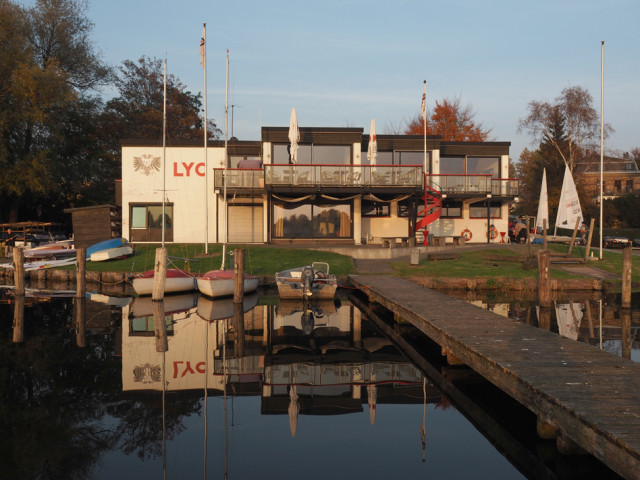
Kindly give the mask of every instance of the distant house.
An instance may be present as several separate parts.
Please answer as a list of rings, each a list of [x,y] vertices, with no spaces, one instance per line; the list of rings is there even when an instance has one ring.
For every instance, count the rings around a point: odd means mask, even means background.
[[[603,199],[611,199],[640,192],[640,171],[633,159],[604,156],[602,161]],[[596,202],[600,194],[600,184],[601,162],[599,153],[587,151],[587,155],[577,160],[574,170],[574,176],[576,183],[580,183],[591,198]]]

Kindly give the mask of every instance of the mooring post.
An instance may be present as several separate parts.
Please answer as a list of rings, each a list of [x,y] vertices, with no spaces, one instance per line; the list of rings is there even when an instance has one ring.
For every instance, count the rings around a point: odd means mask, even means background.
[[[539,295],[539,300],[540,306],[547,307],[551,305],[550,270],[550,263],[549,252],[546,248],[538,252],[538,257],[539,283],[538,287]]]
[[[76,254],[77,252],[76,275],[76,297],[79,298],[84,297],[86,289],[86,248],[78,248]]]
[[[580,224],[580,220],[579,217],[576,221],[574,229],[568,251],[568,256],[571,257],[572,251]]]
[[[152,294],[152,300],[158,301],[162,301],[164,297],[165,286],[166,282],[167,256],[167,251],[166,247],[156,249],[154,272],[154,278]]]
[[[543,248],[546,249],[547,249],[547,220],[545,217],[543,220]]]
[[[13,333],[13,343],[22,343],[24,339],[24,317],[25,295],[16,295],[14,299],[14,310]]]
[[[235,249],[234,254],[234,303],[242,303],[244,298],[244,249]]]
[[[14,280],[15,291],[15,295],[25,295],[25,282],[24,255],[22,247],[16,247],[13,251]]]
[[[593,233],[593,231],[595,223],[595,219],[593,217],[590,222],[590,226],[589,228],[587,241],[585,253],[585,261],[588,261],[589,259],[590,252]]]
[[[236,334],[235,336],[234,349],[234,354],[236,358],[240,358],[244,357],[245,349],[245,338],[244,311],[242,303],[234,302],[234,330]]]
[[[632,342],[631,329],[631,308],[623,308],[621,312],[621,348],[622,358],[631,359],[631,346]]]
[[[87,346],[86,339],[86,326],[85,322],[86,300],[84,297],[76,297],[74,300],[74,310],[76,329],[76,344],[79,348],[83,348]]]
[[[631,308],[631,295],[632,261],[632,251],[630,246],[623,249],[623,261],[622,284],[622,308]]]
[[[156,352],[164,352],[168,351],[168,343],[165,316],[164,300],[152,300],[152,307],[154,323],[154,332],[156,340]]]

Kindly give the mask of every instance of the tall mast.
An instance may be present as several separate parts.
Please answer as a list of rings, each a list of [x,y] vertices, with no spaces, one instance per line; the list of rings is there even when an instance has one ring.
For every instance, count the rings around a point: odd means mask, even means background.
[[[203,120],[204,132],[204,154],[205,176],[204,202],[205,210],[205,233],[204,248],[205,254],[208,254],[208,221],[209,217],[208,212],[209,195],[208,194],[208,166],[207,151],[208,143],[207,120],[207,79],[206,56],[206,23],[203,23],[203,32],[201,42],[201,58],[204,74],[204,116]]]
[[[222,264],[221,269],[225,269],[226,246],[228,234],[227,233],[228,229],[227,220],[227,202],[226,198],[227,190],[227,182],[228,150],[228,139],[227,141],[228,133],[228,96],[229,74],[229,54],[227,48],[226,65],[226,75],[225,98],[225,132],[224,155],[223,192],[223,208],[224,230],[222,253]]]
[[[167,61],[165,56],[163,82],[164,87],[163,94],[163,164],[163,176],[162,199],[162,247],[165,248],[165,224],[166,220],[165,213],[166,181],[166,108],[167,86]]]

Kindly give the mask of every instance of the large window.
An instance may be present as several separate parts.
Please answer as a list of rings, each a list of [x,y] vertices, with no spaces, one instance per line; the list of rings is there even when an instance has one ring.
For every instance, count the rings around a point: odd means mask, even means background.
[[[362,217],[386,217],[390,216],[390,202],[380,202],[376,201],[362,200],[361,206],[362,212]]]
[[[273,203],[272,238],[331,239],[346,239],[352,237],[351,204],[329,203],[303,204]]]
[[[487,205],[485,201],[481,203],[476,203],[471,205],[469,209],[469,218],[487,218]],[[490,218],[500,218],[500,212],[501,206],[500,202],[490,202]]]
[[[297,153],[297,158],[296,163],[301,164],[313,164],[346,165],[351,164],[351,145],[299,145]],[[290,144],[273,144],[273,164],[290,164]]]
[[[384,151],[378,150],[376,157],[376,165],[387,165],[424,166],[424,151]],[[366,165],[371,164],[367,158],[367,151],[362,151],[362,163]],[[427,151],[427,167],[430,168],[431,152]]]
[[[130,241],[141,241],[158,242],[162,240],[163,217],[163,208],[162,204],[133,204],[130,208]],[[165,204],[164,209],[164,219],[165,241],[173,241],[173,204]]]
[[[462,201],[445,201],[442,206],[442,210],[441,217],[444,218],[462,218]],[[486,216],[486,207],[485,209],[485,218]]]
[[[490,157],[468,156],[469,157],[459,156],[443,156],[440,163],[440,173],[445,175],[450,174],[483,175],[490,175],[494,178],[500,178],[500,158],[496,156]]]

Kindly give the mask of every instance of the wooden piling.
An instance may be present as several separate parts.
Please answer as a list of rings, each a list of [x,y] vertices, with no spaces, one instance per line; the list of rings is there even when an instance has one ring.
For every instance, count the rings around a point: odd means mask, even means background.
[[[621,312],[621,350],[622,358],[631,359],[632,342],[631,329],[631,308],[623,308]]]
[[[621,306],[624,308],[631,308],[631,295],[632,261],[632,251],[630,246],[623,249],[623,253],[622,286],[622,297]]]
[[[86,248],[78,248],[76,252],[77,256],[76,271],[76,297],[81,298],[85,296],[86,288]]]
[[[25,291],[25,282],[24,255],[22,247],[15,247],[13,250],[14,281],[15,291],[15,295],[24,295]]]
[[[595,219],[593,217],[590,222],[590,224],[587,241],[585,253],[585,261],[588,261],[589,259],[590,252],[593,233],[595,223]]]
[[[547,229],[548,227],[547,222],[547,218],[543,219],[543,248],[546,249],[547,249]]]
[[[538,252],[538,267],[539,271],[538,280],[538,287],[540,306],[551,306],[550,264],[549,252],[546,248]]]
[[[159,301],[163,301],[166,281],[167,257],[167,251],[166,247],[156,249],[154,272],[154,279],[152,295],[152,300]]]
[[[22,343],[24,340],[24,319],[25,295],[15,295],[14,302],[13,339],[13,343]]]
[[[152,303],[152,307],[154,323],[154,330],[156,341],[156,352],[164,352],[168,351],[168,343],[165,316],[164,300],[154,300]]]
[[[235,249],[234,254],[234,303],[238,303],[242,304],[244,299],[244,249]]]
[[[86,338],[86,299],[83,297],[76,297],[74,300],[74,310],[76,330],[76,345],[81,348],[87,347]]]

